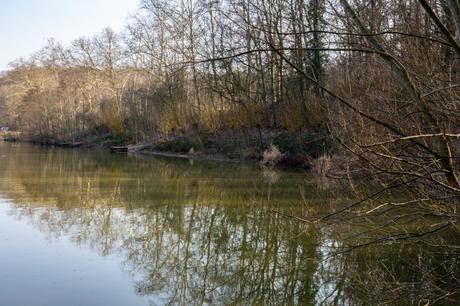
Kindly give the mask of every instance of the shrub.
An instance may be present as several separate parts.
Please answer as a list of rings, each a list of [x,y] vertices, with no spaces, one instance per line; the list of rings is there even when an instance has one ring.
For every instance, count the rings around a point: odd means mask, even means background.
[[[335,147],[334,143],[331,138],[323,136],[322,133],[316,132],[305,132],[299,133],[283,132],[274,137],[273,144],[279,148],[283,152],[289,155],[308,155],[314,157],[318,157],[324,154],[329,154],[335,151]]]
[[[111,134],[106,138],[106,142],[116,146],[119,145],[123,145],[131,143],[134,141],[134,134],[131,132],[126,131],[126,132]]]
[[[264,165],[269,166],[273,166],[277,164],[281,161],[283,160],[284,156],[281,152],[276,146],[272,144],[269,149],[265,150],[263,154],[263,159],[261,163]]]
[[[191,149],[195,147],[194,143],[189,139],[185,137],[181,137],[172,140],[163,142],[156,145],[154,149],[161,151],[166,151],[180,153],[186,153],[190,152]]]

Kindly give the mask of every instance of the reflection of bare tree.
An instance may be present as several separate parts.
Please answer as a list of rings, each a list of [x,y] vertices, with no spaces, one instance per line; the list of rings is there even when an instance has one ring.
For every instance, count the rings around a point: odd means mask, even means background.
[[[354,239],[345,239],[337,247],[343,250],[353,249],[353,251],[344,252],[339,256],[342,269],[343,290],[347,293],[346,296],[352,297],[358,302],[372,305],[376,298],[386,305],[458,305],[457,289],[460,284],[460,253],[458,249],[448,248],[439,251],[439,244],[452,245],[458,238],[457,233],[446,228],[442,236],[435,235],[398,241],[396,238],[392,241],[371,244],[363,247],[374,239],[368,231],[368,235],[359,235]],[[421,225],[414,224],[403,229],[408,232]],[[432,296],[438,296],[440,300],[433,300]],[[385,234],[390,232],[386,227]]]
[[[283,304],[314,301],[321,281],[317,271],[320,254],[317,250],[322,237],[311,229],[306,237],[302,235],[304,228],[298,223],[270,213],[271,208],[292,210],[301,198],[297,191],[304,180],[280,174],[277,182],[264,182],[256,170],[250,167],[224,166],[204,163],[191,166],[187,163],[114,157],[110,159],[98,154],[84,155],[79,151],[39,150],[33,147],[21,147],[17,154],[9,154],[10,160],[0,170],[7,179],[0,183],[1,193],[16,203],[13,213],[26,218],[51,238],[63,235],[70,236],[75,243],[90,247],[102,255],[117,254],[123,258],[123,269],[133,278],[137,292],[143,295],[154,295],[171,304],[202,304],[250,302],[256,303]]]
[[[286,220],[273,216],[261,218],[250,218],[251,214],[261,213],[260,207],[249,209],[247,214],[222,207],[203,207],[197,203],[184,209],[184,219],[175,221],[184,224],[184,232],[178,233],[172,229],[164,226],[165,222],[154,222],[162,226],[132,237],[124,242],[124,250],[129,261],[125,262],[125,267],[133,276],[142,273],[142,278],[138,280],[137,287],[140,293],[165,296],[168,302],[175,304],[183,304],[192,302],[225,304],[239,302],[247,302],[277,304],[295,303],[302,299],[312,302],[320,282],[315,282],[312,278],[316,269],[319,254],[316,251],[318,239],[307,240],[294,238],[301,230],[298,223],[286,224]],[[149,216],[145,220],[158,220],[157,211]]]
[[[341,233],[356,231],[352,226],[339,225],[329,232],[271,213],[272,208],[292,215],[304,208],[296,203],[307,203],[309,209],[320,209],[323,203],[317,198],[325,197],[305,182],[303,175],[279,173],[276,180],[264,180],[260,173],[250,167],[240,167],[203,163],[196,163],[192,166],[186,162],[132,158],[83,153],[78,151],[44,150],[26,146],[20,148],[0,146],[0,153],[8,159],[0,165],[0,193],[15,203],[11,213],[30,221],[51,239],[64,235],[77,244],[90,248],[103,256],[110,254],[120,256],[123,270],[131,277],[139,295],[153,296],[166,304],[308,304],[360,304],[381,293],[385,286],[391,287],[391,279],[397,279],[397,283],[420,284],[430,280],[428,270],[434,262],[439,264],[436,273],[451,273],[456,278],[459,263],[449,254],[428,254],[429,248],[401,246],[372,247],[330,257],[337,250],[361,242],[357,240],[343,240]],[[414,270],[407,258],[422,258],[426,271]],[[365,283],[375,279],[380,279],[381,288],[366,288]],[[394,294],[401,301],[412,301],[402,289]],[[440,271],[450,265],[451,271]],[[405,275],[412,275],[412,279],[405,279]],[[298,191],[304,189],[304,196]],[[378,262],[384,265],[371,265]]]

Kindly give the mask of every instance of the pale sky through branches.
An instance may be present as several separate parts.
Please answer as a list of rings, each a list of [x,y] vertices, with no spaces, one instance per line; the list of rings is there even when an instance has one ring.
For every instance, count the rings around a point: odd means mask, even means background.
[[[20,57],[27,57],[44,46],[49,38],[53,38],[60,42],[67,43],[82,36],[90,36],[99,32],[106,27],[110,27],[116,30],[120,30],[126,22],[128,15],[134,11],[139,4],[139,0],[0,0],[0,71],[8,68],[8,63]]]

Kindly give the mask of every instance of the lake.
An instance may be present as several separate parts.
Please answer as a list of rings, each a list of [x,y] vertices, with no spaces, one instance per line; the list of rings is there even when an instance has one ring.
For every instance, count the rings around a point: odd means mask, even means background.
[[[364,290],[343,273],[351,269],[363,277],[370,274],[366,263],[376,254],[412,281],[419,276],[409,273],[400,256],[388,256],[395,252],[401,255],[401,248],[377,249],[373,252],[328,256],[344,243],[331,229],[307,225],[285,215],[305,216],[312,212],[325,211],[348,199],[331,191],[333,187],[321,184],[306,172],[262,170],[253,165],[149,157],[138,155],[115,155],[102,152],[39,147],[33,145],[0,143],[0,305],[10,306],[125,305],[282,305],[355,304]],[[412,249],[403,252],[416,256],[418,251]],[[345,226],[341,230],[354,230]]]

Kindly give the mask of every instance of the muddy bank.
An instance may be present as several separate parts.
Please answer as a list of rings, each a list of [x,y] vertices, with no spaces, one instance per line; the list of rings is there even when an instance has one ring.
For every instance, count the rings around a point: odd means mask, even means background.
[[[290,169],[301,169],[308,170],[314,167],[315,161],[325,156],[332,155],[335,150],[334,145],[326,135],[315,132],[292,133],[285,130],[268,130],[264,131],[247,131],[243,132],[227,131],[221,131],[217,133],[183,133],[175,135],[152,137],[138,143],[133,139],[111,134],[83,136],[69,141],[63,141],[47,138],[38,138],[16,137],[14,141],[28,142],[40,145],[67,148],[95,149],[109,151],[113,153],[124,154],[133,153],[138,154],[199,160],[208,160],[237,163],[256,164],[264,164],[265,166]],[[273,156],[273,148],[277,149],[277,156]],[[11,138],[4,141],[13,141]]]

